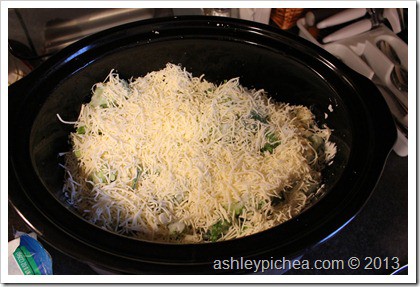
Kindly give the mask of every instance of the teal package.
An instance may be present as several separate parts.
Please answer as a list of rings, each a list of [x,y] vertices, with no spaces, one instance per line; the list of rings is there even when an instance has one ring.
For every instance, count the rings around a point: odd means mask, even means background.
[[[25,275],[53,275],[52,260],[49,254],[38,241],[26,234],[23,234],[20,238],[20,244],[18,248],[14,251],[13,255],[20,268]]]

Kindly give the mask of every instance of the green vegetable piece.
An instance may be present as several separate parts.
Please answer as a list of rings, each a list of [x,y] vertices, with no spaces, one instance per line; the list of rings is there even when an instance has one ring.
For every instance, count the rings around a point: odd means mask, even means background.
[[[271,154],[273,153],[274,149],[272,145],[268,143],[266,143],[260,150],[261,153],[263,153],[267,151]]]
[[[238,202],[234,204],[231,206],[232,212],[233,210],[236,217],[237,217],[242,214],[242,212],[244,209],[244,207],[242,202]]]
[[[133,190],[137,188],[139,178],[141,174],[142,170],[139,168],[137,168],[137,173],[132,185],[132,188]]]
[[[213,242],[217,241],[220,237],[221,238],[224,233],[226,233],[231,225],[231,223],[227,221],[223,220],[220,220],[212,226],[204,237],[209,240]]]
[[[117,177],[117,173],[115,172],[116,173],[111,173],[110,176],[110,180],[111,182],[115,181]]]
[[[90,179],[95,183],[109,183],[115,181],[117,177],[117,173],[116,172],[108,174],[109,173],[103,170],[99,170],[99,171],[94,172],[90,175]],[[109,177],[106,176],[109,175]]]
[[[81,126],[77,128],[76,133],[79,134],[85,134],[86,132],[85,126]]]
[[[76,150],[75,149],[74,154],[77,158],[80,158],[81,156],[81,151],[80,150]]]
[[[271,154],[273,153],[275,148],[281,144],[281,143],[275,135],[274,133],[267,133],[266,136],[268,142],[260,149],[260,152],[263,153],[266,151],[267,151]]]
[[[104,96],[103,95],[104,90],[103,86],[98,84],[96,87],[91,100],[90,103],[91,106],[96,107],[100,107],[104,108],[107,107],[107,102]]]
[[[261,122],[265,124],[269,123],[268,122],[268,118],[267,116],[265,117],[259,114],[255,111],[253,110],[250,115],[251,119]]]
[[[278,139],[274,133],[267,133],[266,136],[267,140],[269,143],[273,143],[278,142]]]
[[[102,183],[107,182],[107,179],[104,173],[102,172],[104,171],[97,171],[99,172],[94,172],[92,176],[92,181],[95,183]]]

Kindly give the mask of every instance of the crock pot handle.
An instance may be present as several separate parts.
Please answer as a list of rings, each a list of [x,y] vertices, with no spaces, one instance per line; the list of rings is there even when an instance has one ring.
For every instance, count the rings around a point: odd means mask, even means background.
[[[15,109],[19,107],[22,102],[24,102],[27,96],[36,84],[40,73],[36,68],[23,78],[10,85],[8,88],[8,102],[9,100],[8,107],[10,109]]]

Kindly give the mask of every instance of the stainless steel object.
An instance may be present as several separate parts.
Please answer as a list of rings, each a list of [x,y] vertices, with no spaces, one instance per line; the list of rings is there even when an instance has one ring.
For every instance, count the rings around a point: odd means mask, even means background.
[[[232,12],[230,8],[204,8],[203,11],[204,11],[204,15],[213,16],[231,17],[231,14]]]
[[[153,18],[156,10],[152,8],[143,8],[137,9],[125,8],[123,9],[99,9],[88,14],[66,20],[52,21],[48,22],[45,27],[45,52],[47,54],[56,52],[68,45],[84,37],[100,31],[109,28],[130,22],[151,18]]]
[[[407,74],[405,70],[400,68],[402,67],[398,65],[397,64],[394,68],[394,69],[391,74],[391,80],[392,82],[399,91],[407,92],[408,90]]]
[[[383,40],[381,40],[377,43],[377,47],[393,62],[394,66],[394,68],[391,74],[391,80],[392,82],[399,91],[402,91],[407,92],[408,90],[408,72],[401,64],[401,62],[397,54],[390,44]]]

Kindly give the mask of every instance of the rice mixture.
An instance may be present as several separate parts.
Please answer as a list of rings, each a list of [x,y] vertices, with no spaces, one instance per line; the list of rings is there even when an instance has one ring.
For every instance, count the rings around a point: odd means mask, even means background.
[[[263,90],[251,90],[241,86],[238,78],[230,79],[219,85],[208,82],[202,77],[194,77],[179,65],[167,64],[166,68],[129,81],[121,80],[113,70],[104,83],[97,83],[93,88],[93,96],[89,103],[82,105],[75,132],[70,135],[72,151],[65,155],[66,176],[63,191],[69,202],[89,221],[103,228],[122,234],[155,241],[189,243],[226,240],[245,236],[265,230],[288,220],[302,211],[316,194],[322,189],[320,172],[325,165],[330,163],[336,151],[335,145],[329,141],[331,131],[326,127],[318,127],[310,110],[305,107],[273,102]]]

